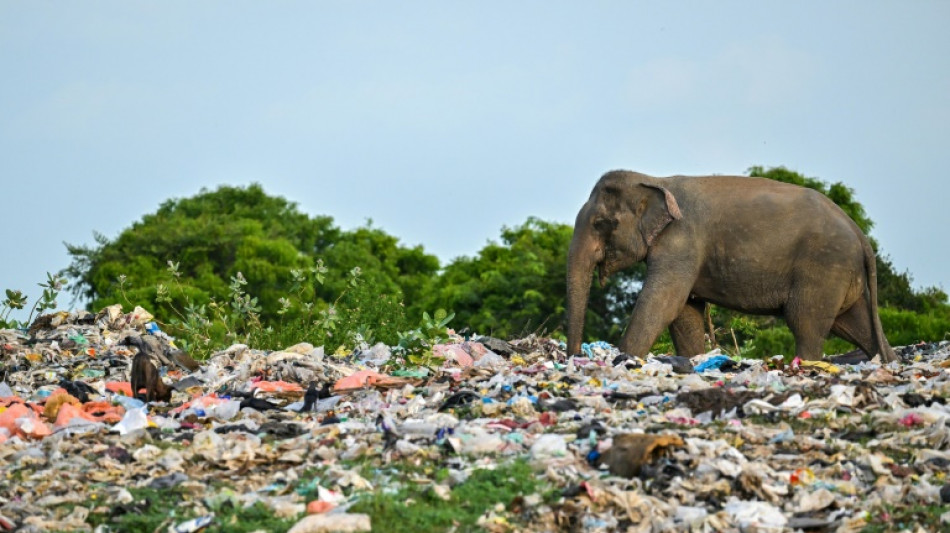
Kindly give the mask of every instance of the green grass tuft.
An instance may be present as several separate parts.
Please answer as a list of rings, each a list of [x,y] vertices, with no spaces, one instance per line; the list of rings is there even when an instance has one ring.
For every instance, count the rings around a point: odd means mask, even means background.
[[[538,493],[545,494],[552,490],[546,483],[538,479],[531,466],[525,460],[516,460],[492,470],[477,470],[464,482],[453,488],[450,498],[447,502],[434,495],[429,485],[408,486],[392,493],[378,492],[366,496],[351,508],[351,512],[370,514],[374,528],[383,531],[417,533],[421,531],[440,531],[455,527],[457,531],[478,531],[476,524],[480,516],[500,503],[508,508],[516,497]],[[447,477],[447,471],[438,470],[435,477]]]

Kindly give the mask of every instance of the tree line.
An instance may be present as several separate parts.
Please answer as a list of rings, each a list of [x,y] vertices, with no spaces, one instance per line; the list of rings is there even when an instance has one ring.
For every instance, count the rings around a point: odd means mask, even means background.
[[[503,338],[521,337],[533,333],[562,337],[564,326],[567,252],[572,235],[571,225],[531,217],[518,226],[501,228],[499,239],[488,243],[474,255],[455,258],[444,265],[421,246],[409,246],[371,223],[347,231],[335,225],[331,216],[309,216],[288,200],[266,194],[259,184],[243,187],[222,186],[187,198],[169,200],[112,239],[96,233],[94,245],[66,245],[72,262],[61,274],[71,279],[70,289],[94,311],[115,303],[139,305],[153,312],[173,334],[185,335],[203,330],[207,345],[226,341],[238,326],[257,333],[255,340],[272,345],[308,340],[334,349],[377,340],[393,345],[405,340],[424,316],[431,327],[435,310],[454,312],[450,325],[463,334],[478,333]],[[910,272],[898,272],[872,237],[877,259],[881,317],[886,335],[893,346],[942,339],[950,332],[950,308],[946,292],[936,287],[914,290]],[[779,318],[741,315],[713,307],[709,311],[714,336],[725,350],[745,356],[766,356],[793,353],[794,339]],[[639,265],[613,276],[603,287],[593,283],[585,331],[590,340],[620,341],[646,269]],[[867,235],[874,226],[852,189],[839,182],[830,183],[783,168],[751,167],[748,174],[817,189],[839,205]],[[829,353],[852,349],[845,341],[830,340],[825,349]],[[654,351],[672,350],[668,337],[662,337]],[[214,316],[235,320],[215,322]]]

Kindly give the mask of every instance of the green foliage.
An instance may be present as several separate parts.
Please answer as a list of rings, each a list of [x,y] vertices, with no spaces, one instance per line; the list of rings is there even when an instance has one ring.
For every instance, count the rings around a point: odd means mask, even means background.
[[[28,299],[20,290],[5,289],[5,298],[0,304],[0,329],[9,328],[27,328],[32,322],[34,315],[38,316],[45,311],[55,309],[58,294],[66,284],[67,280],[58,275],[47,273],[47,282],[37,284],[43,289],[40,297],[32,307],[28,317],[25,321],[17,321],[10,318],[11,311],[24,309]]]
[[[405,356],[407,361],[413,365],[433,368],[442,364],[443,360],[432,353],[431,347],[447,340],[445,336],[448,324],[456,315],[439,308],[431,318],[427,312],[423,312],[422,322],[418,328],[412,330],[399,333],[399,339],[395,349],[396,354]]]
[[[573,231],[570,225],[548,222],[531,216],[523,225],[502,228],[501,242],[490,242],[473,257],[459,257],[447,265],[424,301],[427,308],[446,306],[455,310],[458,323],[474,332],[505,338],[520,337],[536,331],[558,335],[564,326],[567,264],[567,255]],[[626,288],[637,281],[632,271],[616,274],[603,289],[595,283],[592,287],[585,331],[589,338],[619,341],[627,319],[625,315],[632,306],[633,292]]]
[[[453,488],[449,500],[441,500],[425,485],[410,484],[395,492],[379,491],[366,495],[351,508],[351,512],[370,514],[372,523],[393,532],[448,531],[480,531],[477,522],[479,517],[499,503],[508,508],[516,497],[546,492],[550,488],[540,480],[529,464],[522,459],[490,469],[475,470],[467,480]]]
[[[17,290],[5,289],[6,297],[3,301],[0,310],[0,328],[11,328],[20,327],[20,323],[9,318],[10,313],[14,310],[19,310],[24,308],[28,299],[21,291]]]
[[[97,234],[95,246],[66,245],[73,262],[63,273],[74,280],[73,293],[87,300],[92,310],[116,303],[144,306],[158,316],[169,316],[172,306],[183,308],[188,300],[195,305],[208,305],[213,301],[232,301],[228,281],[241,272],[248,283],[243,289],[256,297],[261,321],[268,324],[277,317],[287,293],[297,291],[301,300],[327,304],[341,294],[347,281],[338,277],[321,284],[298,286],[293,273],[322,267],[346,272],[359,267],[365,279],[396,299],[416,302],[439,268],[438,258],[425,253],[421,246],[405,247],[394,237],[369,225],[346,232],[334,226],[330,216],[309,217],[298,210],[295,203],[265,194],[259,184],[243,187],[222,186],[214,191],[202,190],[197,196],[163,202],[156,213],[147,215],[112,240]],[[163,298],[158,287],[167,281],[165,270],[169,260],[177,266],[176,281],[181,290],[169,292],[171,299]],[[124,288],[116,282],[120,275],[125,276]]]
[[[514,228],[502,228],[502,243],[490,242],[474,257],[459,257],[447,265],[426,300],[427,307],[445,305],[455,310],[460,323],[476,332],[503,337],[511,337],[540,328],[554,329],[560,325],[564,311],[564,296],[566,289],[566,256],[572,233],[570,226],[546,222],[531,217],[525,224]]]
[[[369,220],[366,226],[343,232],[334,244],[318,255],[333,269],[339,271],[350,271],[354,268],[359,268],[364,279],[381,294],[389,294],[407,303],[410,316],[418,316],[425,310],[420,301],[431,285],[440,267],[438,259],[434,256],[426,253],[422,246],[406,247],[400,245],[398,239],[373,226]],[[324,301],[330,302],[345,290],[345,281],[339,278],[331,278],[316,290],[315,296]]]
[[[322,286],[324,278],[337,281],[334,285],[342,287],[342,291],[332,303],[315,312],[312,304],[302,302],[297,298],[285,298],[281,300],[285,315],[295,314],[287,319],[282,317],[273,323],[252,333],[249,340],[253,345],[265,349],[279,349],[303,341],[322,346],[330,353],[341,347],[365,347],[381,342],[392,346],[400,342],[405,330],[411,327],[406,307],[394,294],[387,294],[380,288],[376,279],[363,279],[360,267],[354,267],[345,278],[338,279],[333,276],[315,275],[313,280]]]
[[[753,331],[749,337],[744,340],[740,354],[744,357],[767,358],[776,355],[784,355],[789,360],[795,353],[795,341],[791,332],[785,324],[774,326],[770,328]]]
[[[207,356],[214,350],[237,342],[250,344],[258,348],[277,350],[301,342],[308,342],[334,353],[339,348],[365,348],[376,342],[402,346],[407,336],[416,341],[406,345],[401,354],[410,361],[431,352],[431,346],[442,340],[452,316],[440,309],[433,320],[424,312],[422,323],[417,329],[405,332],[410,326],[405,307],[395,296],[381,292],[375,281],[364,279],[360,267],[355,267],[337,281],[343,290],[331,304],[316,304],[303,300],[309,286],[319,287],[334,277],[319,259],[317,265],[305,271],[293,270],[290,292],[278,299],[277,317],[266,323],[262,322],[257,298],[244,289],[250,283],[239,271],[230,281],[228,299],[220,302],[213,298],[207,305],[195,303],[177,281],[180,276],[177,263],[170,262],[167,270],[171,278],[172,289],[161,282],[156,288],[156,301],[169,305],[173,316],[165,324],[169,332],[177,337],[181,347],[199,359]],[[185,301],[183,309],[178,308],[173,302],[177,299]],[[125,277],[120,275],[119,287],[124,287]]]
[[[877,260],[878,292],[879,305],[912,311],[921,313],[938,312],[948,313],[948,294],[938,287],[928,287],[915,291],[912,287],[913,279],[909,272],[898,273],[892,263],[890,257],[878,254]]]
[[[198,358],[231,342],[249,342],[264,349],[279,349],[305,340],[331,351],[382,342],[401,349],[407,364],[429,366],[440,363],[431,353],[431,346],[442,339],[451,314],[429,316],[428,309],[454,309],[454,322],[463,331],[511,338],[537,332],[563,338],[568,248],[573,234],[572,226],[530,218],[519,226],[503,228],[498,242],[490,242],[473,257],[458,257],[439,272],[439,261],[420,246],[407,247],[368,221],[366,225],[347,232],[335,227],[330,217],[310,217],[298,211],[295,203],[266,195],[259,185],[203,190],[192,198],[169,200],[111,240],[97,233],[95,246],[66,245],[73,263],[61,273],[72,279],[72,292],[87,300],[92,311],[111,304],[140,305],[150,310]],[[889,257],[878,255],[879,296],[885,330],[893,344],[943,338],[950,316],[946,292],[933,287],[914,292],[909,273],[896,273]],[[645,272],[642,264],[612,276],[604,288],[593,282],[585,322],[586,339],[620,342]],[[792,353],[791,333],[775,318],[742,316],[717,307],[711,315],[720,345],[745,356]],[[874,226],[851,189],[840,183],[831,184],[782,168],[751,167],[748,174],[814,188],[830,197],[866,232]],[[27,305],[23,294],[9,289],[0,309],[0,327],[21,325],[9,320],[10,313]],[[51,277],[33,311],[50,309],[65,279]],[[654,345],[654,352],[672,351],[668,335]],[[847,345],[835,340],[825,348],[843,352]]]
[[[950,316],[947,312],[929,311],[925,313],[917,313],[907,310],[887,308],[881,308],[880,315],[883,329],[891,345],[906,345],[926,341],[937,341],[950,338]]]
[[[187,501],[189,495],[179,487],[169,489],[129,488],[134,499],[130,507],[136,510],[112,516],[91,513],[86,521],[93,527],[104,525],[119,531],[163,531],[177,524],[199,516],[194,507],[182,505],[183,500]],[[234,506],[229,499],[226,505],[217,505],[208,512],[214,512],[215,516],[211,524],[204,531],[209,533],[267,531],[288,531],[298,518],[276,518],[273,511],[260,501],[248,507]]]
[[[914,344],[923,341],[937,341],[950,338],[950,316],[939,312],[916,313],[912,311],[890,308],[880,308],[879,312],[883,328],[890,344],[896,346]],[[748,317],[746,325],[734,330],[740,347],[739,354],[744,357],[766,358],[775,355],[784,355],[789,360],[795,353],[794,336],[782,320],[773,319],[771,324],[763,323],[759,317]],[[854,349],[850,343],[833,336],[825,341],[823,349],[824,354],[840,354]],[[734,355],[731,337],[719,337],[719,342],[725,351]]]
[[[165,320],[170,334],[179,336],[198,357],[223,343],[254,340],[274,348],[312,339],[331,348],[374,340],[396,343],[399,332],[410,328],[406,316],[422,314],[421,298],[439,269],[439,260],[419,247],[404,247],[396,238],[369,224],[346,232],[334,226],[330,217],[309,217],[283,198],[269,196],[256,184],[245,188],[223,186],[213,191],[203,190],[194,197],[167,201],[112,240],[97,234],[95,246],[66,245],[73,262],[63,273],[76,281],[71,289],[94,310],[113,304],[141,305]],[[404,298],[413,303],[408,314],[403,305]]]
[[[258,184],[247,187],[221,187],[211,193],[204,189],[195,197],[164,201],[155,214],[148,214],[112,240],[96,234],[96,247],[66,245],[73,263],[63,272],[75,281],[72,288],[75,294],[89,301],[89,308],[96,309],[115,303],[141,305],[159,316],[170,315],[172,304],[183,307],[185,295],[196,305],[207,305],[213,300],[228,300],[230,288],[228,281],[242,271],[249,284],[244,289],[256,296],[264,319],[270,318],[279,307],[278,299],[292,282],[291,269],[307,269],[313,265],[312,258],[340,238],[340,230],[334,227],[329,217],[311,218],[297,210],[296,205],[281,198],[268,196]],[[176,281],[182,289],[169,300],[159,301],[156,289],[166,278],[166,266],[170,260],[177,265]],[[125,292],[121,294],[116,279],[125,275]]]
[[[946,531],[946,526],[941,518],[948,510],[948,506],[936,504],[924,505],[920,504],[900,505],[885,504],[875,509],[868,517],[868,524],[862,529],[862,533],[879,533],[905,531]]]

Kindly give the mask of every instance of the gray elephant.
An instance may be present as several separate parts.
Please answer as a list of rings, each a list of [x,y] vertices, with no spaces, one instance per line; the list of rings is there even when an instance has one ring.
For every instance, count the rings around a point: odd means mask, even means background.
[[[645,356],[662,330],[668,326],[677,354],[691,356],[704,352],[703,312],[706,302],[749,314],[783,315],[796,340],[796,356],[810,360],[820,359],[824,340],[830,331],[861,348],[871,357],[879,353],[885,362],[896,359],[883,333],[877,309],[876,261],[868,240],[853,221],[827,197],[814,190],[762,178],[728,176],[656,178],[629,171],[613,171],[603,175],[577,217],[568,258],[567,297],[568,353],[579,354],[592,274],[597,268],[601,283],[613,273],[645,260],[648,272],[619,349],[631,355]]]

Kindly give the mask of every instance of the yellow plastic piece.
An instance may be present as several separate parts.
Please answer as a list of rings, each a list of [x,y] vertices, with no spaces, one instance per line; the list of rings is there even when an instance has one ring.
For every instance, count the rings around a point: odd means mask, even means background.
[[[833,374],[837,374],[841,372],[841,369],[837,366],[833,364],[823,361],[809,361],[801,361],[800,366],[804,368],[813,368],[817,369]]]

